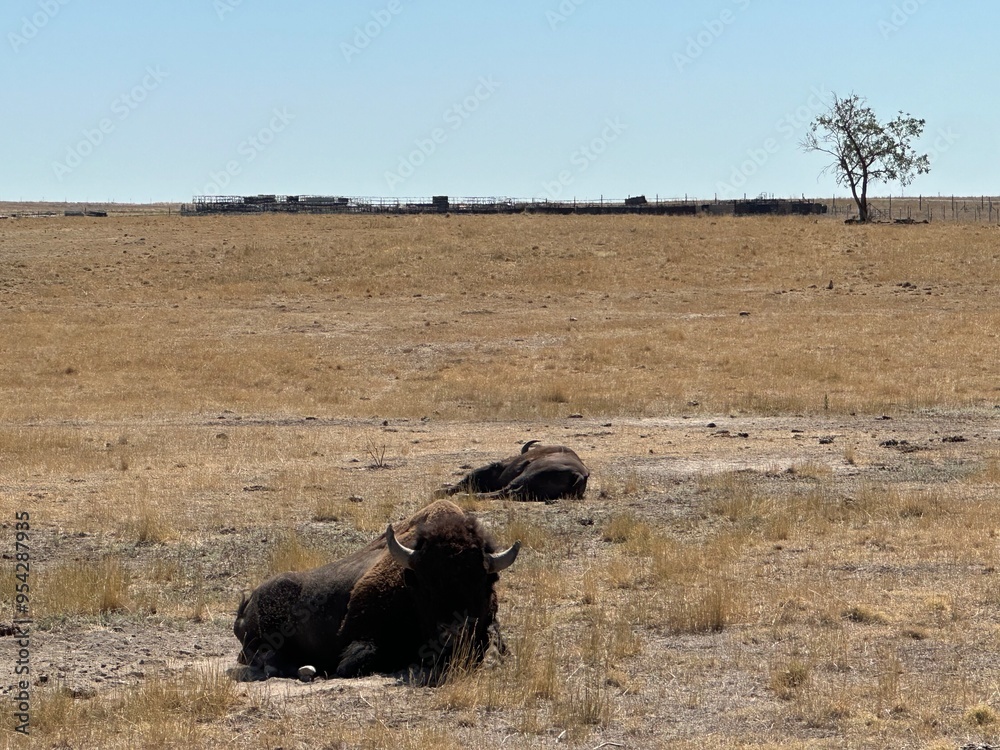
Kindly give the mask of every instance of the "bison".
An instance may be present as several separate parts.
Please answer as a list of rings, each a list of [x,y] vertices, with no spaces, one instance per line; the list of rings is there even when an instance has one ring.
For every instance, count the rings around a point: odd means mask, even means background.
[[[390,524],[385,532],[363,548],[339,560],[308,571],[282,573],[264,582],[240,603],[233,629],[242,646],[238,659],[244,680],[297,676],[301,667],[312,666],[320,674],[344,678],[376,673],[395,673],[411,668],[426,675],[443,675],[460,642],[475,662],[481,661],[491,644],[502,652],[503,646],[496,623],[498,574],[513,564],[519,553],[520,541],[499,553],[478,520],[448,500],[438,500],[423,508],[396,529]]]
[[[576,453],[568,447],[535,445],[539,440],[532,440],[524,443],[519,454],[487,465],[474,470],[456,483],[444,485],[434,493],[439,497],[464,492],[474,493],[482,497],[509,497],[516,500],[538,500],[551,503],[562,497],[582,497],[586,489],[589,471]]]

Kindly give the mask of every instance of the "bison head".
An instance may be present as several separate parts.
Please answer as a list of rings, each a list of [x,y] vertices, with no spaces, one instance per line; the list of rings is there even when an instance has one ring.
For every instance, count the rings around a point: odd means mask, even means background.
[[[503,485],[501,477],[508,467],[508,462],[496,461],[476,469],[471,472],[460,481],[454,484],[446,485],[435,491],[435,497],[443,497],[464,492],[474,493],[485,492],[490,492],[500,489]]]
[[[408,594],[416,603],[426,641],[420,652],[421,663],[433,669],[450,661],[458,648],[467,650],[467,655],[477,661],[482,659],[489,645],[497,608],[495,588],[499,573],[513,564],[519,553],[520,541],[500,552],[494,551],[493,541],[486,536],[475,519],[468,517],[448,517],[431,529],[418,528],[414,548],[406,547],[397,540],[391,525],[386,530],[387,549],[396,565],[400,568]]]

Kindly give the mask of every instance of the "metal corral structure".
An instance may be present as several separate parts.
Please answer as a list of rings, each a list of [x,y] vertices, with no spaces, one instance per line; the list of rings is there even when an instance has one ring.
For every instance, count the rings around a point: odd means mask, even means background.
[[[253,196],[194,196],[192,204],[183,207],[182,212],[192,214],[282,212],[297,213],[418,214],[422,213],[497,214],[531,213],[548,214],[637,214],[660,215],[763,215],[822,214],[827,212],[826,204],[803,200],[788,200],[768,198],[710,202],[686,201],[648,201],[643,195],[617,200],[556,201],[533,199],[527,200],[502,197],[462,197],[434,196],[430,198],[402,198],[264,194]]]

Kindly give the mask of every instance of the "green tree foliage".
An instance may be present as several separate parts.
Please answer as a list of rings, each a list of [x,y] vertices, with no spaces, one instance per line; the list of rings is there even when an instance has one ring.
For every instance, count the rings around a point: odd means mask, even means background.
[[[830,108],[811,123],[810,130],[799,145],[806,152],[816,151],[832,156],[833,160],[821,173],[834,173],[838,184],[848,186],[857,205],[861,222],[869,222],[870,216],[867,198],[869,185],[874,182],[898,182],[903,186],[910,184],[917,175],[929,173],[929,158],[926,154],[918,155],[910,143],[922,134],[926,121],[912,117],[909,113],[899,112],[896,118],[884,123],[880,122],[864,98],[853,93],[843,99],[834,94]]]

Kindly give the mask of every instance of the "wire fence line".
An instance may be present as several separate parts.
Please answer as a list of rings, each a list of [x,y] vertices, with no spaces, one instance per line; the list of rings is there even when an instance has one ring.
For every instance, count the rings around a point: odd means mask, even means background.
[[[984,196],[884,197],[870,198],[868,204],[876,210],[879,220],[896,222],[915,221],[948,221],[976,223],[1000,224],[1000,196]],[[856,217],[858,213],[856,203],[850,198],[832,198],[825,201],[831,216]]]
[[[604,198],[557,201],[500,197],[367,197],[284,195],[228,196],[194,196],[191,203],[152,202],[147,203],[93,202],[0,202],[0,218],[36,218],[78,216],[237,213],[287,212],[389,214],[426,213],[488,214],[493,213],[607,214],[623,213],[673,216],[696,215],[821,215],[827,218],[843,220],[857,219],[858,213],[854,200],[848,197],[782,199],[766,196],[733,200],[701,199],[688,196],[668,198],[637,196],[620,199]],[[1000,225],[1000,196],[921,196],[875,197],[868,200],[874,221],[889,223],[950,222]]]

